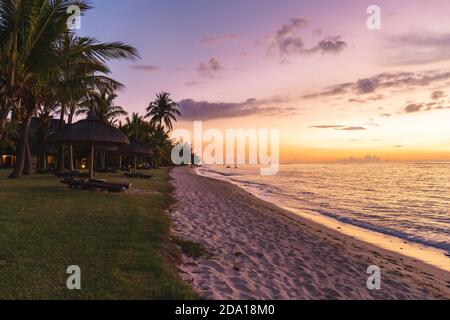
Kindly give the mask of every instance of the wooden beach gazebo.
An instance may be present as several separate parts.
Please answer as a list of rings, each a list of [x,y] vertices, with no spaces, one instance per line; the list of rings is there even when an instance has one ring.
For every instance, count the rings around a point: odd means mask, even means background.
[[[89,147],[89,158],[88,162],[89,172],[89,178],[93,180],[94,174],[94,165],[95,149],[98,148],[103,150],[108,149],[116,149],[124,145],[130,144],[128,137],[118,129],[105,122],[98,119],[95,113],[92,109],[86,119],[65,127],[61,129],[48,138],[49,141],[61,144],[72,145],[84,145]]]
[[[121,154],[130,154],[134,156],[134,176],[138,175],[137,174],[137,156],[151,155],[152,153],[150,146],[138,141],[132,141],[130,144],[122,146],[119,150]]]

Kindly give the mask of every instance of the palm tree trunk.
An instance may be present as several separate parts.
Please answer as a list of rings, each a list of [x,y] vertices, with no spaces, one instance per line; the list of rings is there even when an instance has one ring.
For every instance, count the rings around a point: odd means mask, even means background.
[[[45,152],[43,153],[43,157],[42,168],[44,173],[47,173],[47,153]]]
[[[58,157],[57,172],[61,173],[65,171],[64,152],[64,147],[62,144],[58,149]]]
[[[74,171],[74,166],[73,151],[73,147],[71,144],[69,147],[69,169],[70,171]],[[73,120],[74,113],[72,111],[69,115],[68,120],[68,124],[71,125]]]
[[[22,176],[24,169],[26,157],[28,140],[28,136],[29,128],[32,116],[32,113],[28,113],[26,117],[22,123],[20,127],[20,135],[16,153],[16,161],[15,165],[14,170],[9,177],[11,179],[19,178]]]
[[[137,173],[137,156],[138,155],[134,154],[134,173],[135,177]]]
[[[73,147],[71,144],[69,147],[69,169],[70,171],[74,171],[74,166],[73,151]]]
[[[90,147],[89,156],[88,163],[89,161],[89,178],[92,179],[94,178],[94,160],[95,154],[94,147],[94,143],[91,143]]]
[[[58,149],[58,157],[57,172],[61,173],[65,171],[64,151],[64,145],[61,144]],[[60,123],[60,128],[61,130],[64,126],[64,119],[65,107],[63,106],[61,106]]]
[[[26,140],[25,153],[25,160],[23,172],[23,175],[31,175],[32,173],[32,158],[29,141],[28,136]]]

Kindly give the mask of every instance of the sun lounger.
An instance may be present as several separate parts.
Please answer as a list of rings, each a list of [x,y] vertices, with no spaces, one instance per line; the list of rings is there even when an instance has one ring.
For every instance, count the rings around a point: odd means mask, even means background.
[[[113,184],[113,183],[102,182],[88,181],[85,185],[85,189],[93,191],[100,191],[117,192],[121,192],[125,191],[126,188],[122,185]]]
[[[60,182],[63,184],[65,184],[69,186],[69,188],[76,189],[83,189],[86,183],[86,180],[79,179],[75,179],[70,177],[65,177],[63,181]]]
[[[113,168],[109,167],[111,168],[99,169],[97,169],[97,172],[106,173],[116,173],[120,172],[120,169],[118,168]]]
[[[66,177],[61,183],[65,184],[69,186],[69,188],[76,189],[81,189],[93,191],[99,191],[118,192],[122,192],[132,187],[132,184],[128,183],[116,183],[108,182],[104,180],[91,180],[77,179]]]
[[[126,178],[143,179],[153,179],[156,177],[152,175],[147,175],[140,173],[132,174],[134,173],[125,173],[124,176],[128,177]]]

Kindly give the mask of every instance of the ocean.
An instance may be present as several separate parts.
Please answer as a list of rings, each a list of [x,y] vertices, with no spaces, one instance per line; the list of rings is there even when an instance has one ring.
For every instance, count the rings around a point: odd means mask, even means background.
[[[229,181],[266,200],[285,208],[317,215],[321,215],[366,229],[443,250],[450,254],[450,163],[379,163],[353,164],[312,164],[282,165],[276,176],[260,176],[258,167],[244,166],[236,168],[228,168],[221,166],[208,166],[197,169],[200,174]]]

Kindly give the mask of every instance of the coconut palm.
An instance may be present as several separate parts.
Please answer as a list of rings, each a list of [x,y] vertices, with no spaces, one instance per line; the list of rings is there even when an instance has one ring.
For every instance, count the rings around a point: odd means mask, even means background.
[[[54,96],[50,97],[44,102],[39,107],[36,112],[37,130],[35,135],[30,139],[35,142],[35,147],[36,145],[40,146],[39,151],[38,157],[39,157],[38,163],[40,165],[38,169],[42,172],[47,172],[47,148],[43,147],[47,138],[49,137],[50,133],[50,128],[52,124],[53,117],[57,107],[57,102]]]
[[[92,91],[88,99],[84,105],[84,108],[80,108],[77,114],[85,113],[94,110],[98,119],[107,123],[113,126],[117,124],[119,116],[126,116],[128,113],[120,106],[115,105],[114,101],[117,96],[115,93],[110,93],[111,90],[102,88],[98,91]],[[104,169],[106,165],[106,151],[100,151],[101,163],[102,168]],[[70,156],[72,160],[72,148],[71,147]]]
[[[157,166],[161,162],[170,162],[172,147],[173,149],[173,143],[169,136],[169,132],[161,125],[157,125],[152,128],[152,132],[150,136],[150,144],[152,147],[153,152],[152,152],[154,160],[154,165]]]
[[[76,46],[67,46],[67,37],[70,33],[67,29],[67,8],[75,3],[83,13],[90,7],[82,0],[1,0],[0,5],[0,74],[5,80],[7,89],[6,105],[2,109],[1,117],[8,114],[13,108],[20,110],[20,128],[16,167],[10,178],[20,177],[23,173],[26,159],[29,158],[28,133],[30,121],[39,106],[41,96],[48,96],[49,87],[52,91],[66,93],[60,96],[61,112],[63,118],[67,105],[79,92],[80,76],[89,77],[105,76],[110,72],[105,63],[109,60],[121,58],[133,59],[138,56],[135,49],[119,42],[107,43],[100,43],[94,39],[88,38],[79,38]],[[74,95],[66,94],[73,91]]]
[[[54,60],[55,48],[52,43],[66,28],[65,23],[67,19],[67,15],[62,4],[68,4],[68,2],[39,0],[31,1],[5,0],[0,3],[0,72],[5,80],[8,93],[2,114],[7,116],[13,108],[21,109],[19,142],[17,148],[17,162],[13,177],[21,176],[23,170],[28,147],[28,131],[30,122],[36,107],[36,100],[35,95],[39,94],[39,89],[43,89],[45,81],[55,76]]]
[[[131,117],[126,117],[125,121],[125,125],[121,128],[124,133],[132,140],[136,141],[147,142],[148,140],[148,134],[149,124],[137,113],[132,113]]]
[[[161,125],[165,125],[170,132],[173,128],[172,121],[177,121],[177,116],[181,115],[181,114],[178,108],[178,104],[171,100],[169,92],[162,92],[156,95],[156,99],[152,102],[149,105],[146,109],[147,113],[145,118],[151,118],[151,122]]]
[[[114,101],[117,97],[117,94],[111,93],[107,90],[102,89],[91,93],[90,98],[87,102],[84,107],[79,110],[78,114],[85,113],[90,110],[94,109],[98,118],[103,121],[110,123],[112,125],[116,125],[119,117],[128,115],[128,113],[120,106],[115,105]]]
[[[121,51],[130,51],[129,54],[133,54],[134,49],[119,43],[102,44],[92,39],[81,37],[77,37],[67,32],[57,43],[59,50],[58,52],[62,62],[61,77],[58,84],[56,85],[60,99],[60,127],[64,127],[64,117],[67,112],[68,116],[68,122],[70,125],[81,101],[87,101],[91,100],[91,94],[97,90],[108,91],[116,90],[123,87],[123,85],[104,75],[109,73],[109,70],[103,62],[109,58],[121,58]],[[60,146],[58,154],[58,171],[64,171],[64,147]],[[73,170],[73,148],[69,145],[69,165],[71,170]]]
[[[169,163],[173,145],[167,130],[161,125],[151,121],[147,122],[137,113],[132,113],[131,118],[127,116],[125,125],[121,127],[121,130],[128,136],[130,140],[142,142],[150,146],[151,148],[154,162],[162,161]]]

